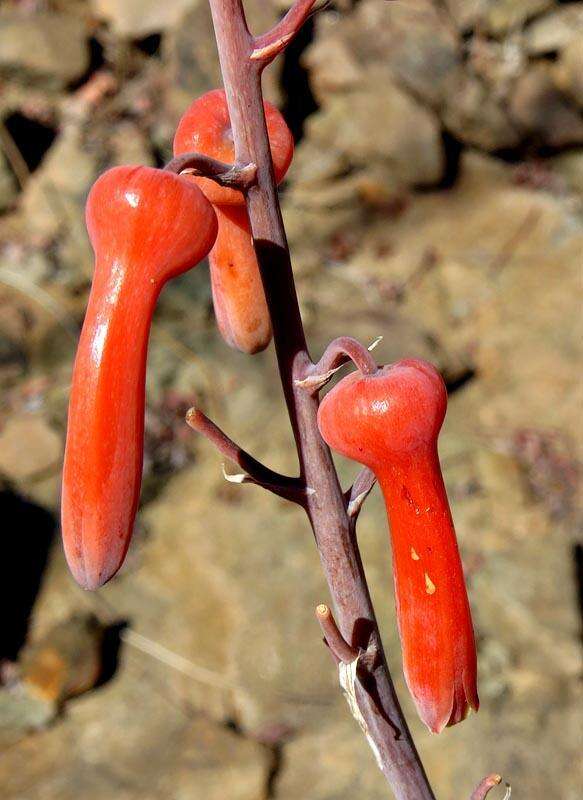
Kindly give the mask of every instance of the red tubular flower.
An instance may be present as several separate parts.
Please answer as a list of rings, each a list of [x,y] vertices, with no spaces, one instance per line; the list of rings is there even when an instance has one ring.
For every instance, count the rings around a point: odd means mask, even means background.
[[[319,427],[324,440],[338,452],[369,467],[376,475],[384,496],[390,525],[398,625],[402,647],[405,678],[422,720],[434,734],[463,720],[471,709],[478,711],[476,651],[471,616],[454,528],[438,459],[437,440],[447,407],[447,393],[441,377],[431,364],[417,360],[403,360],[369,375],[354,373],[341,380],[323,399],[318,416]]]
[[[247,353],[254,353],[265,349],[271,340],[271,323],[252,240],[249,222],[241,192],[220,186],[206,178],[192,178],[215,206],[219,222],[219,233],[209,258],[214,308],[218,326],[223,338],[230,346]],[[224,90],[214,90],[197,99],[187,110],[180,121],[174,140],[174,156],[196,151],[231,164],[235,156],[231,127]],[[293,138],[280,112],[270,103],[265,102],[264,107],[276,182],[281,182],[293,157]]]
[[[63,475],[62,502],[62,530],[66,557],[74,577],[86,589],[95,589],[111,578],[122,564],[129,544],[138,503],[142,475],[146,357],[152,315],[158,295],[166,281],[194,266],[208,254],[217,234],[217,222],[213,208],[196,185],[180,177],[149,167],[114,167],[99,178],[91,190],[86,206],[86,221],[96,260],[94,278],[73,372]]]

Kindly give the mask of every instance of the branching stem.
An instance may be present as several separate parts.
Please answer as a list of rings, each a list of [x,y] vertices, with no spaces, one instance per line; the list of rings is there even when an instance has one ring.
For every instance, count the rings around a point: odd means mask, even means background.
[[[225,478],[233,482],[242,483],[248,482],[256,484],[279,496],[302,505],[305,505],[306,489],[305,485],[301,479],[285,476],[270,469],[257,460],[234,442],[199,409],[192,408],[187,413],[186,420],[189,426],[209,440],[223,456],[239,466],[245,473],[240,476],[230,476],[225,472]]]
[[[353,362],[363,375],[373,375],[379,370],[371,351],[377,342],[367,349],[354,338],[345,336],[337,338],[329,344],[320,360],[316,363],[307,365],[301,377],[296,381],[297,385],[315,395],[330,379],[338,369],[349,361]]]
[[[236,163],[257,165],[256,180],[245,195],[254,244],[272,322],[277,362],[299,460],[300,476],[299,487],[306,487],[303,504],[311,524],[334,607],[334,616],[322,613],[326,639],[333,639],[340,658],[364,652],[356,687],[358,707],[381,768],[397,800],[435,800],[403,715],[389,673],[357,543],[354,527],[359,495],[366,494],[373,483],[371,475],[363,472],[347,499],[342,491],[329,450],[317,428],[318,391],[307,391],[301,382],[314,370],[337,367],[348,355],[364,373],[373,374],[377,368],[373,358],[354,340],[344,337],[333,343],[316,366],[309,357],[299,308],[289,254],[274,178],[261,89],[261,70],[291,40],[314,7],[312,0],[298,0],[281,22],[267,34],[254,39],[247,26],[241,0],[209,0],[210,4],[233,135]],[[221,451],[264,484],[274,480],[281,485],[281,476],[265,474],[265,468],[242,451],[207,420],[197,417],[197,430],[203,430]],[[357,503],[349,517],[350,502]]]
[[[331,609],[325,604],[321,604],[316,607],[316,616],[322,630],[325,641],[331,652],[337,662],[349,663],[358,657],[359,652],[348,644],[340,632],[334,619]]]
[[[254,38],[252,51],[250,55],[250,60],[259,62],[264,67],[273,60],[276,56],[282,52],[299,32],[306,21],[315,11],[323,9],[328,3],[324,3],[319,8],[315,8],[317,0],[296,0],[284,17],[266,34]]]
[[[204,154],[196,152],[191,152],[174,157],[163,169],[176,174],[186,173],[208,178],[225,187],[247,191],[254,183],[256,179],[256,167],[253,163],[241,164],[230,164],[222,162]]]
[[[490,791],[501,783],[502,779],[500,775],[496,774],[490,774],[481,781],[471,795],[470,800],[485,800]],[[509,800],[511,793],[510,787],[507,783],[506,794],[504,800]]]
[[[360,711],[367,724],[369,737],[374,743],[382,769],[398,800],[435,800],[401,710],[387,666],[351,519],[347,516],[346,503],[329,450],[319,434],[317,423],[318,398],[297,385],[312,362],[309,356],[299,309],[287,243],[275,184],[261,91],[261,73],[264,63],[250,58],[256,44],[247,27],[241,0],[210,0],[212,14],[232,129],[237,163],[257,164],[257,182],[246,195],[248,213],[258,262],[271,315],[275,347],[282,384],[298,454],[301,478],[312,491],[306,495],[305,508],[314,533],[323,569],[333,601],[337,626],[345,641],[356,650],[375,650],[378,654],[358,692]]]

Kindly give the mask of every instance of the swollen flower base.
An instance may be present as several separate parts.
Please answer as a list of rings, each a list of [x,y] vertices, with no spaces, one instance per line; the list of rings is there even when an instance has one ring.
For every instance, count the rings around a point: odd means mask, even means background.
[[[318,413],[319,428],[325,441],[340,453],[369,467],[376,475],[384,496],[390,525],[398,625],[402,647],[405,678],[422,720],[435,733],[464,719],[471,708],[478,710],[476,652],[471,616],[454,528],[438,459],[437,439],[446,411],[447,393],[439,373],[428,363],[416,360],[403,360],[369,375],[354,373],[340,381],[323,400]]]

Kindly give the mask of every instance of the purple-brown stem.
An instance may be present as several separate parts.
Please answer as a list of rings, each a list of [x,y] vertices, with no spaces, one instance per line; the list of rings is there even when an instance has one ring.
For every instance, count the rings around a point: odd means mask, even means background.
[[[502,779],[500,775],[496,774],[490,774],[482,780],[471,794],[470,800],[485,800],[490,791],[501,783]],[[510,788],[507,783],[507,788],[505,800],[507,800],[510,796]]]
[[[318,398],[296,385],[311,365],[299,309],[287,243],[273,173],[261,91],[262,61],[250,59],[256,43],[248,30],[241,0],[210,0],[214,26],[233,134],[237,163],[254,163],[257,167],[257,182],[247,192],[247,205],[256,252],[272,321],[275,347],[282,384],[297,448],[301,478],[313,492],[306,494],[305,508],[312,526],[331,595],[340,632],[351,647],[365,651],[373,646],[379,655],[358,687],[358,702],[370,735],[380,753],[381,767],[398,800],[435,800],[401,710],[387,666],[352,523],[347,514],[345,501],[329,450],[320,436],[317,425]]]
[[[256,168],[254,164],[247,163],[242,165],[225,163],[201,153],[192,152],[177,156],[165,165],[164,170],[177,174],[184,172],[195,175],[210,178],[220,185],[225,187],[247,191],[256,179]]]
[[[325,642],[337,662],[350,663],[359,656],[359,651],[349,645],[345,640],[338,628],[331,610],[326,604],[321,604],[316,607],[316,617],[321,627]]]
[[[330,381],[334,374],[350,361],[364,374],[374,374],[379,368],[370,353],[384,337],[380,336],[366,349],[356,340],[351,337],[340,337],[334,340],[329,344],[320,360],[316,363],[310,363],[306,368],[303,377],[295,381],[296,385],[301,387],[312,394],[316,394]]]
[[[306,371],[305,378],[320,376],[324,377],[333,372],[341,366],[351,360],[361,373],[370,375],[378,371],[378,366],[370,351],[354,338],[343,336],[334,340],[328,345],[321,358],[316,364],[311,365]]]
[[[234,442],[214,423],[199,409],[191,408],[187,413],[186,418],[187,424],[210,441],[222,455],[239,466],[245,474],[237,477],[234,482],[248,482],[257,484],[279,496],[304,506],[306,492],[305,485],[297,478],[285,476],[270,469],[257,460]]]
[[[305,378],[316,370],[308,352],[298,304],[288,247],[276,190],[264,113],[261,86],[261,70],[293,38],[313,8],[314,2],[298,0],[286,16],[271,32],[255,39],[248,30],[241,0],[209,0],[233,134],[236,164],[256,164],[256,180],[246,193],[247,208],[259,266],[272,321],[275,348],[281,380],[299,459],[299,480],[304,488],[302,503],[312,527],[335,610],[337,641],[346,643],[346,653],[367,653],[357,679],[356,697],[359,710],[378,755],[379,765],[398,800],[435,800],[400,707],[387,665],[355,535],[355,522],[358,509],[374,482],[367,472],[362,472],[353,491],[344,495],[328,448],[320,436],[317,425],[318,396],[301,385]],[[373,370],[373,360],[354,349],[354,340],[345,339],[351,350],[361,358],[366,371]],[[337,342],[329,363],[339,365],[343,356]],[[325,615],[324,624],[330,626],[334,617]],[[350,516],[348,512],[351,501],[358,503]]]
[[[262,68],[272,61],[277,55],[281,53],[297,34],[307,19],[314,13],[317,0],[296,0],[290,9],[277,25],[265,34],[254,38],[249,58],[260,63]]]

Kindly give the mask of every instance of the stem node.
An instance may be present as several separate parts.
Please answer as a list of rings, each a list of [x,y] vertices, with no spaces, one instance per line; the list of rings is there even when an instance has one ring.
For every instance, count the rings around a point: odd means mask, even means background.
[[[322,11],[328,4],[327,0],[318,8],[314,8],[318,0],[296,0],[284,17],[269,31],[253,40],[253,47],[250,57],[251,61],[259,63],[262,68],[271,62],[276,56],[280,54],[299,32],[308,18],[317,11]]]
[[[245,192],[255,184],[257,175],[257,168],[254,163],[238,164],[228,164],[201,153],[192,152],[183,154],[174,158],[164,167],[165,171],[177,174],[188,174],[211,179],[221,186],[236,189]]]
[[[331,610],[326,604],[321,604],[316,607],[316,616],[322,630],[325,642],[337,662],[350,663],[358,657],[359,651],[351,646],[344,638],[338,628]]]
[[[223,475],[226,480],[233,483],[254,483],[279,496],[303,506],[305,502],[307,493],[306,487],[301,479],[283,475],[268,468],[240,447],[232,440],[201,411],[193,407],[187,412],[186,421],[191,428],[204,436],[214,445],[219,452],[242,469],[244,473],[232,475],[228,474],[223,465]]]
[[[332,341],[328,346],[319,362],[315,364],[308,364],[304,371],[303,377],[295,381],[296,386],[315,394],[326,385],[336,372],[350,360],[364,374],[374,374],[378,369],[376,362],[370,354],[382,340],[383,336],[379,336],[366,348],[359,342],[351,337],[340,337]]]
[[[500,784],[502,780],[501,776],[497,774],[490,774],[482,780],[471,794],[470,800],[485,800],[491,789],[492,789]],[[503,800],[510,800],[511,794],[511,788],[509,784],[506,784],[506,792]]]

